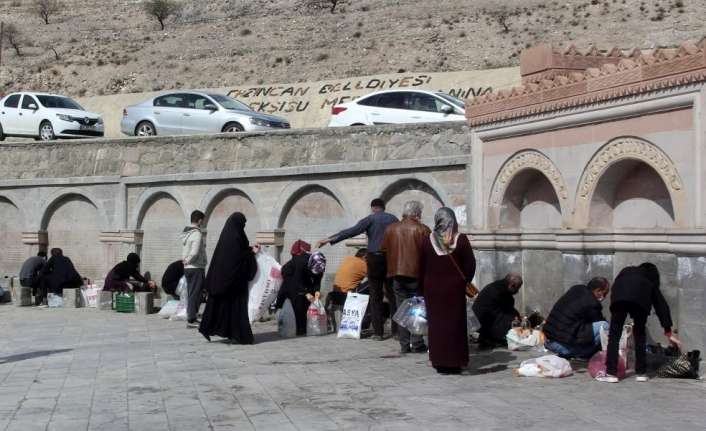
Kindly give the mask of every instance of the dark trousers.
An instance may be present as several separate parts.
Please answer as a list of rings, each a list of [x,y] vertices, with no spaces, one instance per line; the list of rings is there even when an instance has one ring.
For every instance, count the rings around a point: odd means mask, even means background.
[[[608,374],[617,375],[617,370],[619,351],[619,344],[623,329],[624,324],[628,315],[632,318],[634,323],[633,330],[633,334],[635,350],[635,370],[636,374],[644,374],[646,371],[646,325],[648,313],[636,304],[627,302],[615,304],[611,307],[611,316],[606,364],[606,370]]]
[[[396,308],[400,306],[406,300],[416,295],[417,287],[417,279],[403,276],[396,276],[392,278],[392,283],[396,300]],[[424,345],[423,337],[418,335],[413,335],[405,328],[401,326],[398,326],[399,342],[402,347],[409,347],[411,343],[413,348],[418,348]]]
[[[394,295],[390,281],[386,276],[387,272],[385,253],[367,253],[369,293],[369,306],[371,310],[373,331],[375,335],[382,337],[384,334],[384,323],[385,321],[383,299],[386,295],[390,305],[390,315],[393,315],[396,309]],[[392,324],[392,333],[395,334],[397,330],[396,325]]]
[[[307,325],[307,315],[308,309],[311,303],[305,295],[298,295],[294,298],[293,305],[292,303],[295,316],[296,324],[296,331],[297,335],[306,335]]]
[[[201,292],[203,287],[205,276],[205,270],[202,268],[187,268],[183,271],[187,282],[187,322],[195,322],[201,302]]]

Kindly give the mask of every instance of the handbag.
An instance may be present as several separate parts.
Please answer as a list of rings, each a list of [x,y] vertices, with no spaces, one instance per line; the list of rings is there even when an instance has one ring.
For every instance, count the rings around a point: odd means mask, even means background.
[[[662,378],[683,378],[698,379],[700,375],[698,375],[700,351],[697,350],[682,354],[677,357],[670,360],[657,369],[657,375]]]
[[[479,292],[478,288],[470,281],[466,282],[465,291],[466,296],[470,298],[474,298]],[[461,276],[464,281],[466,281],[466,277],[456,261],[451,254],[447,254],[456,269]]]

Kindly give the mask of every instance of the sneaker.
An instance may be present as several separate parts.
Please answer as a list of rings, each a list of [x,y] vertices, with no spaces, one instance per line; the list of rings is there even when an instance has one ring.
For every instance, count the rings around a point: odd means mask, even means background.
[[[383,339],[383,337],[379,335],[373,335],[371,338],[371,340],[376,341],[382,341]]]
[[[200,324],[201,323],[197,320],[193,320],[195,321],[191,321],[187,322],[186,327],[189,328],[198,328]]]
[[[403,345],[405,346],[401,346],[400,351],[401,354],[405,354],[413,352],[412,351],[411,347],[408,345]]]
[[[597,376],[596,374],[595,380],[600,381],[598,382],[613,383],[618,383],[619,379],[615,376],[608,374],[604,372],[599,372]]]
[[[635,379],[637,383],[638,382],[647,382],[649,381],[649,377],[645,375],[636,375]]]

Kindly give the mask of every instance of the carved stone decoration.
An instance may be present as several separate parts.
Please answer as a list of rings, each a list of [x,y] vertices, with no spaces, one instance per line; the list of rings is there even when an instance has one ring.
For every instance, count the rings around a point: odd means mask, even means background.
[[[520,172],[526,169],[533,169],[542,173],[549,181],[552,185],[556,194],[560,201],[563,213],[568,196],[567,188],[561,173],[550,159],[539,151],[533,150],[523,150],[509,158],[501,169],[493,186],[490,199],[490,207],[499,207],[502,203],[507,188],[514,177]]]
[[[628,159],[634,159],[644,162],[657,171],[664,181],[666,186],[673,191],[682,190],[683,184],[675,166],[666,154],[654,144],[635,137],[624,137],[615,139],[604,146],[596,153],[587,166],[579,182],[578,198],[585,201],[590,200],[599,180],[608,167],[621,160]]]

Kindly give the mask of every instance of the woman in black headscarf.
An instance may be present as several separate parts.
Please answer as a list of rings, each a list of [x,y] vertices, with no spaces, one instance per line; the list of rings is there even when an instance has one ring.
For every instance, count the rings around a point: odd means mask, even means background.
[[[140,274],[139,269],[141,258],[135,253],[129,253],[124,261],[121,262],[112,268],[105,278],[104,291],[118,291],[123,292],[133,290],[132,285],[128,282],[131,278],[138,282],[146,284],[150,287],[153,287],[153,283]]]
[[[466,299],[466,285],[474,278],[476,262],[470,243],[466,236],[459,233],[456,218],[453,210],[442,206],[435,215],[435,228],[422,244],[418,292],[425,300],[428,324],[428,332],[430,359],[433,367],[441,374],[457,374],[467,366],[469,353],[467,330]]]
[[[249,246],[248,239],[244,230],[246,219],[242,213],[236,212],[227,219],[213,254],[206,279],[205,286],[209,294],[206,306],[199,329],[202,335],[210,341],[210,336],[216,335],[241,344],[252,344],[254,340],[248,315],[248,282],[254,278],[257,268],[253,250]]]

